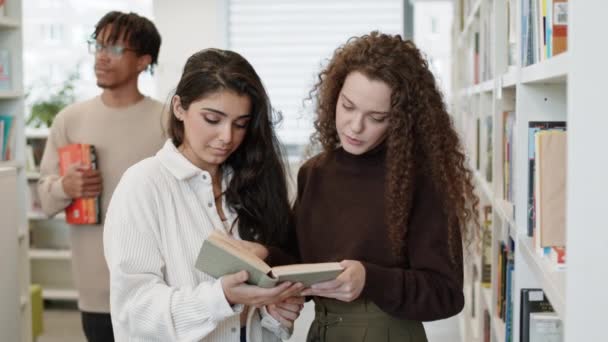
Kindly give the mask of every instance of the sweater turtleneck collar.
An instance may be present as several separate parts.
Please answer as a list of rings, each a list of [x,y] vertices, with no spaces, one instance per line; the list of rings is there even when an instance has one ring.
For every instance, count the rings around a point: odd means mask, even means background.
[[[383,164],[386,158],[387,150],[387,144],[386,140],[377,146],[370,150],[358,155],[349,153],[341,146],[336,149],[336,155],[337,161],[344,164],[353,165],[362,165],[360,164],[372,165]]]

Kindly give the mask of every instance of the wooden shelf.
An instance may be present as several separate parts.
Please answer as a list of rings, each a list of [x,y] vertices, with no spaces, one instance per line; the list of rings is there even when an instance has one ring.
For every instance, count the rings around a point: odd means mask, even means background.
[[[551,303],[555,311],[561,319],[564,319],[565,309],[565,289],[566,270],[554,270],[547,259],[540,256],[536,253],[532,243],[532,239],[528,237],[520,236],[518,245],[522,252],[526,261],[540,281],[545,294]]]
[[[78,294],[77,290],[73,289],[55,289],[43,288],[42,295],[44,299],[53,300],[78,300]]]
[[[533,65],[521,69],[521,82],[525,84],[542,83],[565,83],[567,79],[567,75],[569,66],[569,56],[568,51]]]
[[[71,260],[72,255],[71,250],[67,249],[37,249],[33,248],[29,250],[29,258],[32,260]]]

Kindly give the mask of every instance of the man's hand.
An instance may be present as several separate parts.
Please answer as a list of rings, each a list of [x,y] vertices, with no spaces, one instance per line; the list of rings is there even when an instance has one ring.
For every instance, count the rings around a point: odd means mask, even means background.
[[[78,164],[69,167],[62,179],[62,184],[64,192],[73,199],[83,197],[85,198],[98,196],[102,190],[102,178],[99,171],[85,168]]]

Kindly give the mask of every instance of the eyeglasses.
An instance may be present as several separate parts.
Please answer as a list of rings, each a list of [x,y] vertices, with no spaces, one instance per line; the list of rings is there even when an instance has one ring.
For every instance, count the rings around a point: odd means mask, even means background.
[[[118,45],[113,44],[111,45],[107,45],[100,43],[95,40],[87,40],[88,45],[88,49],[91,54],[96,54],[104,51],[110,55],[114,57],[119,57],[123,55],[125,51],[135,51],[137,50]]]

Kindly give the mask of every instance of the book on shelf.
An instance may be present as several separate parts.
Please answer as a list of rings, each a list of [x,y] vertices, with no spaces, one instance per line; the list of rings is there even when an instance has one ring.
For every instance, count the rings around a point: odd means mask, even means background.
[[[530,342],[563,342],[563,327],[562,322],[556,312],[537,312],[530,314]]]
[[[555,270],[562,270],[566,268],[566,247],[564,247],[552,246],[548,256],[551,264]]]
[[[34,154],[32,145],[28,144],[25,147],[25,153],[26,171],[31,172],[35,172],[37,171],[37,167],[34,158]]]
[[[8,91],[12,89],[11,78],[10,57],[11,55],[9,50],[5,48],[0,48],[0,91]]]
[[[214,231],[203,243],[195,265],[197,269],[217,278],[244,270],[249,273],[248,283],[262,287],[273,287],[283,281],[300,282],[307,286],[317,283],[335,279],[343,270],[342,266],[336,262],[305,264],[296,264],[271,267],[253,253],[242,248],[225,235]]]
[[[544,294],[543,290],[538,288],[521,288],[520,307],[520,342],[531,342],[530,335],[530,317],[532,313],[545,312],[552,312],[554,311],[552,306]]]
[[[537,63],[546,60],[567,50],[568,22],[568,0],[523,0],[521,4],[522,5],[521,54],[522,65],[525,66]]]
[[[547,255],[553,246],[565,246],[566,234],[566,180],[567,158],[567,132],[560,130],[546,130],[535,133],[535,157],[536,161],[535,174],[535,224],[533,238],[537,252],[542,255]]]
[[[552,21],[553,19],[552,28],[552,55],[556,55],[567,51],[568,23],[568,0],[553,0],[552,14]]]
[[[485,149],[486,148],[485,173],[485,177],[488,182],[491,183],[493,178],[493,120],[493,116],[485,116],[485,125],[486,133],[485,137],[486,143]]]
[[[476,134],[475,139],[476,143],[475,148],[475,162],[476,170],[480,171],[480,119],[476,118],[475,122],[476,126]]]
[[[507,9],[508,34],[507,45],[508,56],[507,61],[507,65],[512,66],[517,65],[517,31],[516,24],[517,26],[517,21],[516,0],[508,0]]]
[[[6,1],[4,0],[0,0],[0,17],[2,17],[6,15],[5,7]]]
[[[477,286],[479,279],[479,274],[478,269],[476,264],[474,263],[472,266],[472,278],[470,288],[471,293],[470,298],[471,298],[470,309],[471,310],[470,314],[472,319],[475,319],[478,305],[478,301],[477,290],[478,286]]]
[[[491,342],[491,317],[489,312],[486,308],[484,311],[483,328],[483,341],[486,342]]]
[[[513,186],[513,161],[515,160],[514,151],[514,142],[515,112],[511,111],[505,111],[503,114],[503,138],[502,140],[503,156],[502,160],[503,164],[503,197],[507,202],[512,203],[514,202]]]
[[[32,149],[35,167],[37,169],[39,169],[40,162],[41,162],[45,147],[47,139],[46,135],[40,137],[26,137],[27,144],[33,147],[32,148]]]
[[[493,78],[492,62],[493,58],[493,49],[491,48],[492,40],[492,31],[491,27],[493,26],[492,19],[494,15],[492,7],[481,7],[485,11],[485,15],[480,16],[480,24],[482,32],[480,37],[484,40],[480,45],[481,60],[480,64],[481,68],[481,81],[487,81]]]
[[[535,186],[535,134],[540,131],[553,129],[562,130],[566,130],[566,121],[530,121],[528,124],[528,193],[527,216],[528,217],[527,224],[527,233],[531,238],[533,235],[535,224]]]
[[[481,280],[481,285],[486,288],[491,288],[492,257],[492,206],[488,205],[483,207],[482,233],[481,260],[482,265]]]
[[[496,314],[503,322],[507,323],[507,310],[511,300],[512,282],[511,284],[512,273],[514,269],[514,251],[515,245],[513,240],[509,237],[507,242],[500,241],[499,246],[497,269],[497,289],[496,287],[497,299]]]
[[[480,80],[480,34],[478,31],[474,33],[474,40],[473,61],[473,84],[479,84]]]
[[[548,49],[550,45],[549,40],[551,39],[549,36],[551,33],[549,28],[551,27],[550,22],[550,15],[549,10],[547,7],[547,0],[539,0],[538,3],[540,7],[540,11],[541,15],[540,20],[541,25],[539,30],[540,35],[539,40],[542,42],[540,51],[541,61],[548,58]],[[551,0],[548,1],[551,3]]]
[[[68,169],[76,164],[80,164],[83,168],[97,169],[97,159],[94,146],[89,144],[71,144],[63,146],[58,149],[59,161],[60,175],[65,175]],[[91,198],[77,198],[73,200],[69,206],[65,208],[66,221],[71,224],[98,224],[101,222],[100,201],[99,196]]]
[[[514,244],[515,243],[511,242],[511,249],[508,253],[506,268],[505,302],[504,307],[505,335],[505,342],[513,342],[513,296],[512,294],[514,286],[513,276],[514,270]]]
[[[5,122],[1,120],[0,121],[0,161],[4,160],[3,159],[3,155],[2,151],[4,150],[4,128]]]
[[[0,161],[10,160],[12,152],[11,149],[15,127],[14,129],[14,117],[10,115],[0,115],[0,122],[2,125],[2,129],[0,145],[1,145],[0,152]]]

